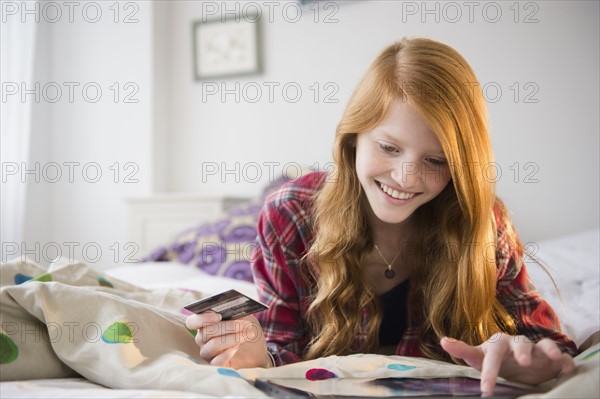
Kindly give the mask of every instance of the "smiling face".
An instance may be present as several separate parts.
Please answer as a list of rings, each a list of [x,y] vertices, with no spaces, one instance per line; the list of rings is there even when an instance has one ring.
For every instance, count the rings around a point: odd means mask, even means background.
[[[390,107],[383,121],[372,130],[356,135],[356,172],[374,215],[382,222],[390,224],[399,224],[408,219],[417,208],[433,199],[444,190],[450,179],[450,175],[445,156],[438,138],[420,116],[413,106],[403,100],[396,100]]]

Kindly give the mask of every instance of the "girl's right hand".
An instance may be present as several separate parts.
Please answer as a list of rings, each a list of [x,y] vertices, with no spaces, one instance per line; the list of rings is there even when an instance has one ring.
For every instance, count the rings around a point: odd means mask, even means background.
[[[226,367],[237,369],[242,368],[262,367],[266,368],[273,367],[271,359],[268,353],[263,332],[257,319],[251,315],[236,320],[222,321],[219,313],[210,311],[199,314],[190,315],[186,320],[186,328],[198,330],[195,340],[200,349],[199,353],[201,358],[205,360],[211,365]]]

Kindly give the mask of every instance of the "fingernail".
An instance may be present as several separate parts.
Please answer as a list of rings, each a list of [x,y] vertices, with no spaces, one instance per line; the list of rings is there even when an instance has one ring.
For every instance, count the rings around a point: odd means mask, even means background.
[[[481,385],[482,396],[490,396],[492,392],[492,387],[491,383],[487,382],[483,382]]]
[[[520,355],[518,359],[518,363],[525,366],[529,365],[529,358],[527,355],[523,354],[521,355]]]

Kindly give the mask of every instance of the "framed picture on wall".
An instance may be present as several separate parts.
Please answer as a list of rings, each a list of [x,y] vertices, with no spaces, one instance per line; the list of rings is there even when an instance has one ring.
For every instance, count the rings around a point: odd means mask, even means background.
[[[228,16],[228,18],[193,22],[194,72],[195,80],[203,80],[261,73],[259,25],[260,16],[247,15],[237,16]]]

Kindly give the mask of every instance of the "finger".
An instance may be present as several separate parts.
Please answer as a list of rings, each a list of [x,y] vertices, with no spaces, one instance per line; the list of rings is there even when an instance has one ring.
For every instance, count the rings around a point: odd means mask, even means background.
[[[256,342],[259,332],[255,325],[247,321],[233,320],[218,323],[203,328],[199,330],[196,336],[196,342],[201,349],[201,356],[205,359],[211,359],[226,349],[235,345],[239,345],[246,342]]]
[[[465,361],[470,366],[481,371],[482,362],[484,357],[480,347],[471,346],[461,341],[447,337],[443,337],[440,342],[443,349],[452,356]]]
[[[220,335],[209,340],[201,345],[200,350],[200,356],[206,360],[210,363],[213,359],[229,349],[240,345],[239,334],[232,334]]]
[[[201,346],[205,344],[212,339],[214,339],[227,334],[233,333],[236,331],[235,326],[230,324],[232,322],[217,322],[219,323],[210,324],[204,323],[202,328],[199,328],[197,333],[195,337],[195,341],[197,345]]]
[[[548,338],[544,338],[537,343],[536,347],[540,350],[549,358],[553,360],[560,360],[562,356],[562,353],[556,342]]]
[[[210,365],[219,366],[226,366],[228,363],[235,355],[239,349],[239,345],[235,345],[235,346],[230,347],[225,350],[216,356],[210,361]]]
[[[528,339],[524,336],[513,336],[511,342],[511,346],[513,353],[514,357],[520,366],[528,367],[532,364],[532,354],[534,346],[533,342]]]
[[[575,369],[575,364],[573,359],[570,355],[566,353],[562,353],[559,347],[556,342],[548,338],[544,338],[536,344],[536,348],[542,352],[546,356],[550,359],[554,361],[555,369],[560,370],[560,374],[568,374],[572,373]]]
[[[232,334],[236,336],[238,343],[249,342],[256,342],[256,339],[260,337],[259,333],[263,331],[258,326],[253,323],[241,320],[231,320],[210,325],[200,329],[198,335],[200,335],[205,342],[211,339]]]
[[[221,319],[221,314],[214,312],[210,311],[199,314],[195,314],[191,315],[186,318],[186,327],[189,329],[198,329],[202,328],[207,325],[218,323]]]
[[[484,396],[489,396],[493,394],[500,368],[503,360],[509,350],[509,345],[507,341],[508,336],[501,335],[499,339],[494,338],[491,342],[489,339],[483,346],[484,356],[481,371],[481,391]]]
[[[556,357],[556,352],[550,347],[556,346],[555,350],[556,349],[560,352],[560,350],[556,344],[552,341],[553,342],[548,344],[544,343],[539,346],[538,350],[541,354],[543,356],[550,359],[552,362],[550,366],[559,376],[564,375],[569,375],[575,372],[576,368],[576,365],[573,358],[567,353],[562,353],[562,351],[557,359],[552,359],[547,352],[548,350]]]
[[[562,365],[561,372],[559,373],[566,375],[573,373],[575,371],[576,367],[575,363],[573,359],[569,354],[563,352],[562,357]]]
[[[241,325],[241,338],[243,342],[247,342],[254,343],[262,339],[262,334],[263,332],[260,325],[250,322],[248,322]]]
[[[212,324],[204,324],[204,327],[200,328],[195,338],[197,344],[200,346],[213,339],[231,334],[234,334],[238,336],[238,343],[249,340],[247,338],[252,330],[256,330],[252,326],[251,322],[240,320],[230,320],[228,321],[224,321]]]

